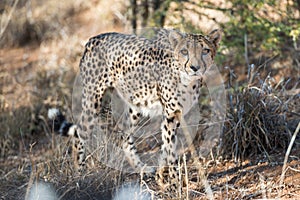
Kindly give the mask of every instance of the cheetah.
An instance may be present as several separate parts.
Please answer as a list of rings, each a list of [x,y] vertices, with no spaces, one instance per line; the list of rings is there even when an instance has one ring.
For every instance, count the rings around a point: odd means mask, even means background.
[[[203,75],[213,65],[215,56],[221,39],[221,30],[215,29],[207,35],[183,33],[176,30],[160,29],[152,40],[134,35],[128,35],[114,32],[101,34],[90,39],[85,46],[85,50],[80,61],[80,74],[83,86],[82,97],[82,111],[79,125],[68,124],[63,117],[64,127],[56,129],[67,135],[75,135],[79,140],[77,161],[80,169],[85,166],[85,141],[90,139],[91,133],[99,121],[101,110],[103,106],[103,96],[112,87],[128,105],[128,120],[131,127],[135,127],[143,116],[155,117],[162,116],[161,131],[162,142],[161,149],[161,156],[158,170],[167,166],[170,179],[170,184],[174,184],[178,176],[176,168],[177,156],[176,150],[177,140],[176,132],[180,125],[182,117],[198,102],[199,90],[202,84]],[[139,170],[143,169],[147,172],[155,172],[153,168],[145,165],[137,155],[134,140],[129,130],[125,131],[128,135],[124,138],[123,149],[128,161],[133,168]],[[52,119],[62,114],[58,110],[52,110],[50,117]],[[67,128],[71,128],[69,134]]]

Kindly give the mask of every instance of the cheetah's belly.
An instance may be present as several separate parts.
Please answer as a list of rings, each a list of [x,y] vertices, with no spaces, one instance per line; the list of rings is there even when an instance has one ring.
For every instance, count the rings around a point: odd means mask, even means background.
[[[149,116],[151,118],[157,116],[162,115],[163,111],[163,109],[162,105],[160,101],[154,101],[154,102],[149,105],[149,104],[146,106],[141,107],[140,109],[143,116]]]
[[[149,116],[150,118],[164,114],[163,113],[163,107],[156,93],[152,93],[144,96],[142,98],[136,99],[136,98],[132,101],[128,101],[129,105],[134,107],[144,116]]]
[[[141,90],[131,90],[132,92],[125,91],[117,87],[117,91],[119,95],[126,103],[128,105],[131,107],[134,107],[136,111],[137,110],[144,116],[155,117],[163,114],[163,107],[155,89],[149,90],[146,93],[143,89]]]

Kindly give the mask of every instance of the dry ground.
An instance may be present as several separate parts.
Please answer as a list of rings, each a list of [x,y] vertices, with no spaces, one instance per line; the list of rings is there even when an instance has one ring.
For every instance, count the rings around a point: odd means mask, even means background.
[[[41,13],[45,12],[45,8],[36,1],[32,1],[32,16],[20,15],[38,26],[34,30],[42,27],[48,37],[41,37],[40,32],[36,32],[29,44],[22,44],[15,47],[3,45],[0,50],[0,133],[1,139],[0,148],[0,199],[23,199],[28,196],[29,192],[35,181],[50,183],[60,199],[112,199],[113,195],[124,184],[136,183],[143,185],[142,190],[153,194],[157,194],[158,189],[152,180],[141,182],[138,174],[123,173],[105,166],[100,163],[93,164],[94,167],[81,176],[77,175],[72,168],[70,149],[71,141],[62,137],[53,135],[46,123],[46,113],[48,108],[54,106],[59,107],[71,117],[71,98],[73,82],[78,70],[78,65],[84,44],[89,37],[101,32],[114,31],[125,31],[124,15],[125,4],[116,0],[115,4],[93,1],[83,5],[83,0],[67,1],[59,4],[53,0],[46,5],[48,11],[42,20],[38,21],[36,17]],[[300,199],[300,144],[299,137],[297,137],[288,158],[284,172],[283,183],[280,183],[287,146],[275,148],[262,153],[251,152],[240,162],[230,158],[209,158],[205,160],[198,161],[196,166],[189,161],[186,165],[189,172],[184,174],[188,176],[189,199],[275,199]],[[299,109],[300,105],[299,86],[287,92],[294,97],[290,110],[295,112],[287,125],[292,136],[299,121]],[[289,85],[295,85],[299,79],[299,69],[292,68],[288,70],[278,67],[275,79],[278,83],[283,76],[290,76],[294,82]],[[44,26],[51,15],[56,24],[49,29]],[[34,37],[41,41],[35,42]],[[208,182],[199,180],[199,177]]]

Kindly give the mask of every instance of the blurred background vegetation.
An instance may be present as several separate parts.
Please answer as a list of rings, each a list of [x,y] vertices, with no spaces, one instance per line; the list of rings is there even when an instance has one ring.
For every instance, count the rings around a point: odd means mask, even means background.
[[[156,0],[152,1],[146,0],[136,1],[138,0],[130,0],[130,8],[132,13],[131,18],[131,25],[134,30],[140,27],[155,26],[162,27],[167,26],[180,28],[188,32],[198,32],[202,30],[212,29],[217,26],[224,31],[223,50],[229,52],[233,57],[235,62],[239,62],[249,64],[248,58],[242,59],[246,56],[250,58],[267,57],[280,56],[287,57],[294,61],[294,66],[299,68],[299,46],[300,24],[299,16],[300,4],[299,0],[292,1],[272,0],[266,0],[262,1],[254,0],[249,1],[241,0],[213,1],[198,1],[180,0],[176,1],[166,0],[168,1]]]
[[[249,1],[241,0],[224,0],[214,1],[204,0],[200,1],[186,0],[129,0],[121,3],[121,9],[114,15],[122,15],[123,17],[121,26],[129,23],[134,33],[139,29],[150,27],[166,27],[178,28],[188,32],[195,32],[208,31],[213,28],[219,27],[224,31],[223,48],[225,50],[234,52],[234,57],[240,60],[239,56],[241,56],[247,46],[247,52],[250,57],[260,55],[269,56],[284,55],[288,52],[299,67],[296,51],[299,51],[300,19],[299,21],[300,0],[266,0],[262,1],[254,0]],[[0,3],[1,25],[0,34],[0,46],[23,45],[33,42],[40,42],[46,39],[64,34],[62,27],[72,26],[69,22],[70,16],[75,15],[89,7],[89,3],[85,3],[82,1],[68,1],[64,2],[48,0],[46,4],[43,2],[31,0],[2,0]],[[119,18],[106,22],[113,24],[121,18]],[[98,10],[99,13],[92,13],[98,15],[104,10]],[[34,9],[39,6],[38,14]]]
[[[108,6],[115,6],[112,4],[117,4],[117,9],[113,10],[112,17],[102,14],[106,12],[104,7],[98,8],[96,13],[90,13],[99,19],[104,20],[112,27],[118,27],[118,30],[130,30],[137,33],[145,28],[154,27],[167,27],[176,28],[188,32],[207,32],[215,28],[221,28],[224,32],[224,36],[222,42],[222,47],[218,61],[218,65],[239,64],[244,64],[248,65],[252,62],[258,65],[262,64],[267,60],[273,61],[275,57],[279,60],[283,58],[285,60],[289,59],[291,67],[300,68],[299,55],[299,49],[300,21],[299,16],[300,0],[266,0],[262,1],[254,0],[249,1],[241,0],[221,0],[217,1],[205,0],[200,1],[192,0],[128,0],[126,1],[113,1],[105,4]],[[48,3],[32,0],[2,0],[0,3],[1,22],[0,37],[0,46],[21,46],[30,43],[40,43],[46,40],[57,37],[63,37],[69,34],[76,26],[72,17],[83,12],[99,2],[95,0],[88,3],[81,0],[60,2],[60,1],[51,0],[45,1]]]

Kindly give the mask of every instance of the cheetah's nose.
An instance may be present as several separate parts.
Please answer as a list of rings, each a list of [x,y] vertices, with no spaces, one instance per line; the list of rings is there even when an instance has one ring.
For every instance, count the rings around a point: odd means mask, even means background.
[[[200,66],[193,66],[193,65],[189,67],[195,72],[197,72],[200,68]]]

